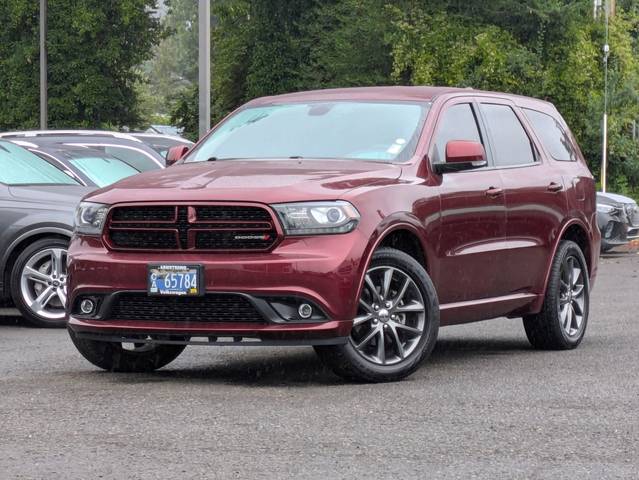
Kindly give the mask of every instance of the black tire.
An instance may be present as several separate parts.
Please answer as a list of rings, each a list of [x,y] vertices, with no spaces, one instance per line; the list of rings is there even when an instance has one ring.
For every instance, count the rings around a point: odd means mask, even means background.
[[[72,341],[80,353],[90,362],[94,365],[105,370],[113,372],[133,373],[150,372],[165,366],[177,358],[187,346],[183,345],[154,345],[148,350],[138,352],[124,349],[121,343],[97,341],[79,338],[70,327],[68,331]]]
[[[32,326],[50,328],[58,328],[66,326],[66,318],[64,315],[60,318],[55,319],[47,318],[34,312],[25,301],[22,294],[21,287],[21,280],[22,272],[29,260],[40,252],[52,248],[58,248],[66,250],[68,247],[68,241],[58,238],[44,238],[34,242],[26,247],[18,256],[11,271],[10,284],[11,297],[16,308],[20,311],[23,321]]]
[[[406,377],[415,371],[426,358],[431,354],[436,342],[439,328],[439,306],[436,292],[432,282],[424,268],[415,259],[403,252],[392,248],[381,248],[374,253],[368,269],[379,267],[393,267],[400,270],[411,278],[419,289],[424,301],[425,323],[422,336],[411,354],[396,364],[390,365],[380,365],[369,361],[359,354],[351,340],[344,345],[326,346],[316,346],[315,350],[324,363],[328,365],[336,374],[347,380],[362,382],[388,382],[397,381]]]
[[[581,342],[585,334],[588,320],[589,308],[589,297],[590,289],[587,265],[582,251],[577,244],[571,241],[561,241],[552,263],[551,270],[542,310],[537,314],[524,317],[523,322],[527,337],[532,345],[537,349],[550,350],[564,350],[576,348]],[[569,335],[563,326],[560,311],[561,291],[561,272],[562,266],[570,256],[577,262],[583,273],[583,289],[584,295],[582,321],[574,335]]]

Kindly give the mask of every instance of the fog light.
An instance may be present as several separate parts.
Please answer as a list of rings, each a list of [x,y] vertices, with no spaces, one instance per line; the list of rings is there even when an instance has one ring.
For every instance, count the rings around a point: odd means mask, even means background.
[[[311,317],[313,313],[313,309],[311,305],[304,303],[299,306],[298,311],[299,316],[303,319],[307,319]]]
[[[89,299],[85,299],[81,301],[80,306],[81,313],[88,315],[93,313],[95,308],[95,302]]]

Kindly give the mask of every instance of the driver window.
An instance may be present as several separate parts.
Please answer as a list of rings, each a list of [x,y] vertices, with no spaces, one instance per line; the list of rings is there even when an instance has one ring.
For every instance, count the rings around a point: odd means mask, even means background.
[[[461,140],[472,141],[482,143],[481,135],[480,134],[473,109],[470,103],[463,103],[451,106],[444,111],[441,117],[438,127],[431,155],[431,159],[432,163],[436,163],[445,162],[446,158],[445,156],[446,146],[449,141],[456,140]]]

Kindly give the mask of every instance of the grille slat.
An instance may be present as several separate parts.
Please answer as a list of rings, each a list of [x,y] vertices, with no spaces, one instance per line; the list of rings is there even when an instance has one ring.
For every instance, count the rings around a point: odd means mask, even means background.
[[[150,321],[198,322],[209,323],[232,322],[265,323],[264,318],[248,299],[240,295],[234,294],[209,294],[199,297],[169,297],[149,296],[143,293],[119,294],[113,301],[109,318],[115,320]]]
[[[269,211],[261,207],[255,206],[223,205],[179,205],[177,206],[137,206],[115,207],[111,213],[107,229],[107,240],[112,248],[129,250],[196,250],[219,251],[265,251],[273,246],[278,236],[273,219]]]

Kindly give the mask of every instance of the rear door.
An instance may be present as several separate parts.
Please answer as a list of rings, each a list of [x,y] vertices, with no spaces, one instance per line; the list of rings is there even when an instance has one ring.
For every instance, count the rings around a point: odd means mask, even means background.
[[[508,100],[496,99],[481,99],[480,110],[491,140],[495,172],[501,176],[505,193],[506,218],[507,222],[504,254],[501,262],[506,294],[534,292],[539,294],[543,285],[550,255],[567,212],[567,204],[563,177],[560,171],[553,168],[543,156],[522,112]]]
[[[500,256],[503,249],[506,230],[506,215],[502,183],[499,173],[486,168],[439,175],[442,220],[440,238],[436,248],[440,266],[435,283],[441,304],[475,300],[499,296],[504,291],[501,279]],[[456,98],[446,103],[438,119],[429,154],[432,163],[445,161],[445,145],[452,140],[467,140],[479,142],[489,151],[485,133],[478,122],[477,106],[472,98]]]

